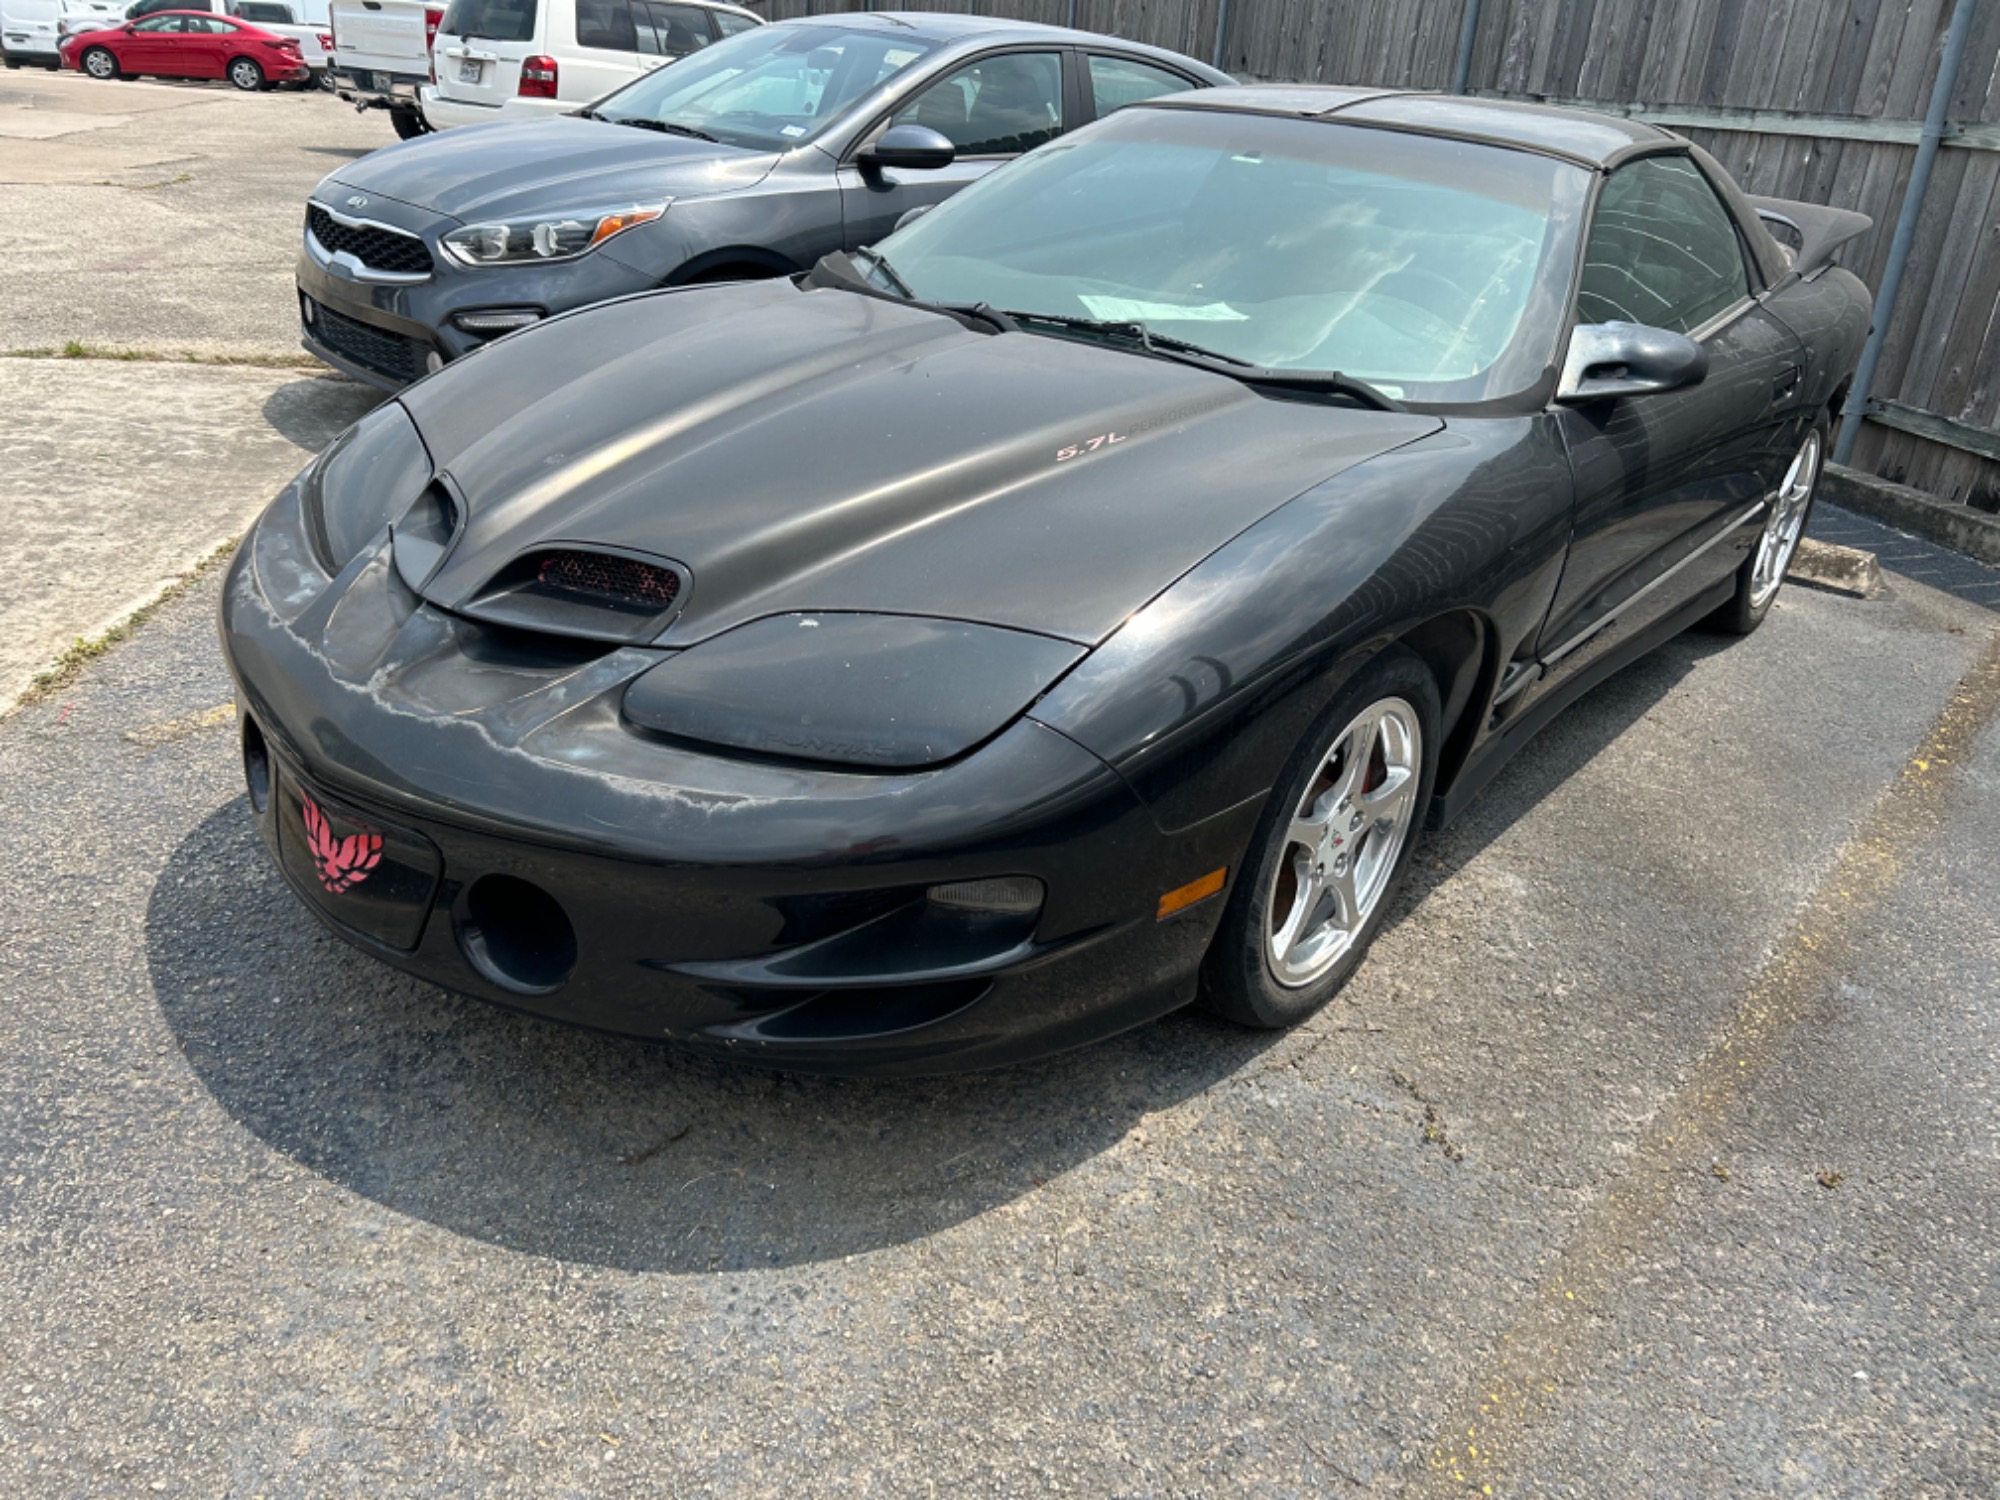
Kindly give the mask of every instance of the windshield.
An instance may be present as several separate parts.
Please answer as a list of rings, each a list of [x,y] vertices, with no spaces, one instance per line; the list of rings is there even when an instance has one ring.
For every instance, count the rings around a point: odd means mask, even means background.
[[[857,100],[931,50],[934,42],[877,30],[850,30],[832,26],[769,26],[752,29],[662,67],[601,102],[592,113],[609,121],[643,120],[697,132],[726,143],[760,149],[788,149],[808,141],[839,118]]]
[[[1582,168],[1531,153],[1384,130],[1217,112],[1137,107],[1047,146],[980,181],[876,246],[916,298],[1018,312],[1143,324],[1151,332],[1273,370],[1345,373],[1404,400],[1450,404],[1491,400],[1524,392],[1546,377],[1554,354],[1590,178]]]

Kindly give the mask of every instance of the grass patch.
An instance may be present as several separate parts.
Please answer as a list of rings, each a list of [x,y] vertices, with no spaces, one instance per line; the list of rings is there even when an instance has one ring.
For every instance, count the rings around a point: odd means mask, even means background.
[[[23,691],[14,707],[24,707],[43,701],[73,682],[88,665],[134,634],[164,606],[196,585],[204,576],[233,555],[238,542],[233,539],[222,544],[188,570],[175,577],[154,599],[144,604],[100,634],[92,637],[79,637],[49,667],[35,676]]]
[[[217,354],[186,350],[171,351],[111,348],[78,340],[67,340],[61,345],[0,350],[0,357],[25,359],[86,360],[169,363],[214,366],[292,369],[326,369],[322,362],[306,354]]]

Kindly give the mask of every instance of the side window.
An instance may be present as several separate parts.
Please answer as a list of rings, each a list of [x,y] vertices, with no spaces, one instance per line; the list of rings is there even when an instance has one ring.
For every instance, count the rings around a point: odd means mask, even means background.
[[[1062,130],[1060,57],[1055,52],[993,56],[963,68],[935,84],[894,115],[891,123],[914,123],[935,129],[952,141],[963,157],[1017,155],[1054,138]]]
[[[1188,90],[1194,86],[1190,81],[1165,69],[1123,58],[1093,55],[1087,59],[1097,118],[1101,118],[1127,105],[1163,95]]]
[[[710,16],[721,37],[726,38],[754,28],[758,23],[748,17],[725,11],[712,11]]]
[[[578,46],[631,53],[641,50],[632,7],[627,0],[576,0],[576,38]]]
[[[1584,322],[1628,321],[1689,333],[1748,294],[1749,282],[1735,223],[1693,161],[1686,157],[1646,158],[1613,172],[1602,189],[1587,251],[1578,297],[1578,318]]]
[[[140,23],[134,30],[147,33],[178,33],[181,29],[181,17],[173,15],[153,17]]]
[[[647,4],[642,0],[634,0],[635,19],[639,21],[639,50],[644,53],[672,57],[683,56],[709,44],[711,38],[706,22],[706,14],[698,7],[674,4],[656,3]]]

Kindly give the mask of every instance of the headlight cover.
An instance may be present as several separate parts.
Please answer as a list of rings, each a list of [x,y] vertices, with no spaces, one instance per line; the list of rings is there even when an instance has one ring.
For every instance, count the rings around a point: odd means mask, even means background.
[[[536,215],[467,225],[443,235],[442,244],[449,255],[460,264],[472,267],[572,261],[626,230],[661,219],[668,206],[668,200],[654,203]]]
[[[891,615],[822,613],[772,616],[738,627],[670,658],[637,678],[624,694],[624,714],[633,724],[679,738],[790,760],[833,763],[882,770],[915,769],[956,758],[1001,730],[1086,652],[1068,640],[966,622]]]
[[[338,436],[307,471],[302,485],[304,508],[316,557],[329,573],[338,574],[384,527],[404,514],[432,482],[433,465],[416,427],[401,404],[392,400],[370,413]]]

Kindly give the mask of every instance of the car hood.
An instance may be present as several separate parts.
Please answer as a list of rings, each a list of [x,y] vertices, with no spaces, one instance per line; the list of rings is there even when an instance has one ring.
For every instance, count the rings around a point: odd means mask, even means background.
[[[885,299],[780,281],[645,294],[570,315],[478,351],[401,396],[430,452],[468,507],[463,533],[424,593],[445,609],[463,608],[509,562],[551,543],[619,548],[670,558],[688,569],[692,585],[662,644],[689,644],[751,619],[791,610],[907,613],[985,622],[1095,644],[1168,584],[1247,526],[1333,474],[1440,428],[1435,417],[1265,397],[1226,377],[1117,349],[1031,334],[973,332],[949,317]]]
[[[380,149],[333,173],[330,182],[465,221],[661,199],[706,196],[752,186],[769,174],[779,156],[572,117],[482,125],[432,134]]]

